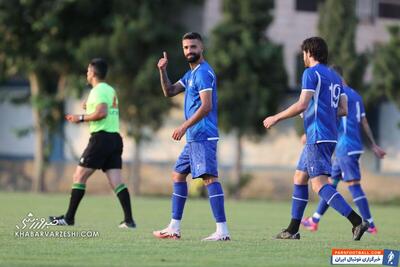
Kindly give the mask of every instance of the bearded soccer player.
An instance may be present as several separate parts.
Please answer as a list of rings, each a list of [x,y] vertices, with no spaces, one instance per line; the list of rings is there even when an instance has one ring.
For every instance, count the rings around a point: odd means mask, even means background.
[[[166,69],[168,62],[166,51],[158,63],[163,94],[167,97],[172,97],[184,92],[185,94],[184,112],[185,122],[173,132],[172,138],[179,141],[186,134],[187,143],[177,161],[172,176],[173,183],[172,206],[172,217],[170,223],[165,229],[153,232],[154,237],[165,239],[179,239],[181,235],[181,221],[185,203],[188,196],[187,177],[190,172],[193,178],[201,178],[207,188],[211,207],[216,223],[216,231],[208,237],[204,238],[203,241],[226,241],[231,239],[227,227],[224,206],[224,195],[222,187],[218,180],[217,159],[217,142],[219,138],[217,122],[217,97],[216,76],[213,70],[203,57],[203,44],[201,36],[193,31],[184,35],[182,39],[183,52],[189,64],[190,68],[180,80],[173,84],[169,80]]]
[[[363,220],[349,205],[335,188],[327,181],[331,173],[331,159],[338,139],[337,126],[338,115],[347,115],[347,109],[346,97],[342,92],[342,81],[335,71],[326,66],[328,57],[328,48],[325,41],[319,37],[312,37],[303,41],[302,46],[304,64],[308,68],[303,72],[302,83],[302,90],[298,101],[285,110],[273,116],[267,117],[264,121],[264,126],[268,129],[280,121],[303,113],[304,125],[307,140],[294,175],[294,187],[292,201],[291,221],[287,228],[277,235],[276,239],[300,239],[299,228],[308,200],[308,181],[311,180],[313,190],[332,207],[352,223],[353,240],[360,240],[362,236],[369,226],[368,222]]]
[[[75,221],[75,215],[79,204],[85,193],[86,183],[89,177],[94,173],[96,169],[102,169],[106,175],[112,188],[120,201],[124,214],[124,219],[119,225],[120,228],[135,228],[136,226],[132,217],[130,197],[127,187],[123,182],[121,173],[123,142],[119,132],[119,118],[118,99],[115,90],[105,82],[108,67],[106,61],[97,57],[91,61],[87,69],[87,81],[92,87],[84,107],[86,114],[79,115],[67,114],[65,117],[68,122],[79,124],[88,122],[91,135],[88,144],[81,157],[78,165],[73,176],[73,182],[69,205],[68,209],[65,215],[48,217],[55,225],[74,225]]]

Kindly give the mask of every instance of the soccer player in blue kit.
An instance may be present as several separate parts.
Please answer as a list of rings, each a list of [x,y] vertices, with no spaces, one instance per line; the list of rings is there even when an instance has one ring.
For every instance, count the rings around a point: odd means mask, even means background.
[[[362,98],[355,90],[344,84],[343,90],[347,97],[348,109],[348,115],[343,117],[339,120],[338,127],[339,137],[335,152],[330,183],[336,188],[340,180],[343,180],[348,186],[354,201],[360,212],[364,220],[368,221],[370,225],[367,231],[372,234],[377,234],[377,229],[373,221],[366,196],[362,189],[360,182],[361,176],[359,162],[360,157],[363,152],[363,147],[361,133],[361,128],[363,129],[368,139],[371,144],[371,148],[377,158],[382,159],[386,154],[384,150],[377,145],[375,141],[367,119],[363,103]],[[307,217],[302,220],[302,225],[307,229],[311,231],[317,231],[319,222],[322,216],[330,206],[321,198],[316,211],[312,217]],[[338,66],[331,66],[339,75],[342,75],[342,69]]]
[[[277,235],[276,239],[300,239],[299,228],[308,200],[308,180],[310,179],[314,191],[331,206],[350,221],[352,225],[353,240],[359,240],[370,225],[360,217],[328,181],[331,171],[331,159],[338,138],[337,125],[338,116],[347,114],[346,96],[342,93],[342,80],[335,72],[326,66],[328,57],[328,48],[325,41],[319,37],[312,37],[303,41],[302,46],[304,64],[308,68],[303,72],[302,83],[302,90],[298,101],[283,111],[275,115],[267,117],[264,121],[264,126],[268,129],[280,121],[303,113],[304,126],[307,139],[294,175],[294,188],[292,198],[292,217],[289,226]]]
[[[154,237],[165,239],[180,239],[181,221],[185,203],[188,195],[188,190],[186,178],[190,172],[193,178],[202,178],[207,188],[211,207],[216,223],[216,231],[202,241],[227,241],[231,239],[227,228],[224,205],[224,195],[222,187],[218,181],[217,158],[217,142],[219,138],[217,119],[217,97],[216,76],[212,68],[203,58],[203,43],[200,34],[191,31],[183,36],[182,43],[184,55],[189,64],[190,68],[180,80],[173,84],[169,80],[166,69],[168,62],[166,51],[157,64],[159,70],[162,89],[165,97],[173,97],[185,91],[184,110],[185,122],[174,131],[171,137],[175,140],[180,140],[186,132],[187,143],[177,161],[172,176],[173,181],[172,208],[172,217],[170,223],[165,229],[153,232]]]

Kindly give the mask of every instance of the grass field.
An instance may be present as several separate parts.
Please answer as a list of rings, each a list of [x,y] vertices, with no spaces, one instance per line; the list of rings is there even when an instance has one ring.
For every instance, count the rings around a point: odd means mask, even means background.
[[[377,236],[366,234],[360,242],[351,241],[350,223],[330,209],[320,224],[320,229],[316,234],[301,230],[302,240],[273,240],[272,236],[288,224],[290,213],[290,202],[250,201],[227,201],[226,206],[229,226],[232,236],[232,242],[205,243],[199,240],[214,231],[215,226],[207,200],[189,199],[186,206],[182,228],[182,239],[177,241],[169,240],[157,240],[150,234],[153,230],[162,228],[169,222],[170,210],[170,202],[168,198],[143,198],[133,199],[134,215],[138,225],[137,230],[120,229],[115,226],[121,221],[122,213],[116,198],[111,195],[86,195],[82,202],[76,218],[76,227],[50,227],[52,231],[61,229],[78,231],[87,230],[98,231],[101,236],[94,238],[15,238],[16,224],[20,225],[23,218],[30,212],[38,218],[61,214],[65,211],[69,195],[41,195],[17,193],[0,193],[0,266],[186,266],[326,266],[330,265],[331,248],[382,249],[400,249],[400,228],[398,224],[400,217],[399,206],[371,206],[379,231]],[[306,215],[311,214],[316,205],[312,202],[306,210]]]

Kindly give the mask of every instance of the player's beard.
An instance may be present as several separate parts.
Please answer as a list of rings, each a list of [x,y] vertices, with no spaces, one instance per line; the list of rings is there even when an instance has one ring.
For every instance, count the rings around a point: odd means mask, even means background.
[[[200,58],[200,54],[191,53],[187,55],[186,58],[188,62],[189,63],[193,63],[197,62]]]

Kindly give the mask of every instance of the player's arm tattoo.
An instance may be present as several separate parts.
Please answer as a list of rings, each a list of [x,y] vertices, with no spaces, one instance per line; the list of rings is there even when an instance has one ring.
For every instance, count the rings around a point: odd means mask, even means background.
[[[184,88],[180,82],[176,82],[175,84],[172,84],[168,77],[167,71],[164,69],[165,70],[160,70],[160,76],[161,86],[165,97],[172,97],[184,91]]]

